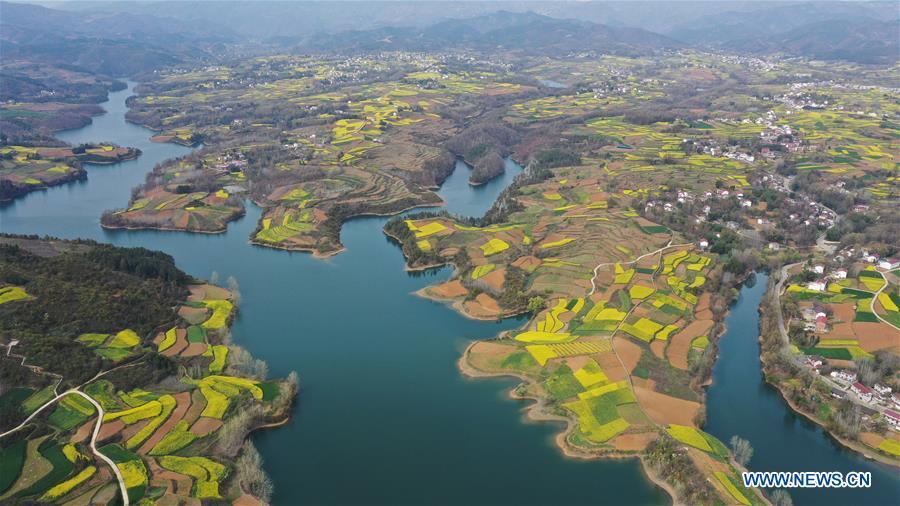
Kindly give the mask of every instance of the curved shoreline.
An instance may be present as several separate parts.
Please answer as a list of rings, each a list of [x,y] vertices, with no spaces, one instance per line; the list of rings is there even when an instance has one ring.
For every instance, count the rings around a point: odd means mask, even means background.
[[[867,459],[900,469],[900,460],[890,458],[865,445],[837,435],[827,427],[823,420],[814,415],[802,409],[787,397],[781,386],[780,382],[771,381],[767,372],[769,365],[764,358],[762,347],[765,343],[761,331],[757,339],[760,348],[759,359],[760,368],[764,383],[775,390],[793,413],[801,416],[821,429],[827,437],[841,445],[845,449],[851,451]],[[762,304],[758,309],[761,319],[767,316],[765,309]],[[774,288],[778,290],[778,284]]]
[[[310,253],[314,258],[325,259],[336,255],[347,250],[346,246],[338,240],[339,248],[332,250],[322,251],[314,247],[300,246],[292,247],[275,244],[260,242],[253,238],[259,230],[259,226],[256,227],[248,242],[254,245],[287,251]],[[340,234],[345,223],[358,218],[395,216],[413,209],[447,205],[445,200],[441,199],[439,203],[431,204],[419,204],[406,207],[396,211],[384,212],[367,212],[353,215],[341,222],[341,227]],[[255,202],[253,203],[262,209],[266,208]]]
[[[825,426],[825,422],[812,414],[803,410],[787,397],[781,387],[780,383],[774,383],[769,380],[765,370],[767,366],[760,355],[760,363],[762,368],[764,383],[774,389],[788,406],[792,413],[799,415],[820,428],[827,437],[833,441],[838,443],[845,449],[853,452],[867,459],[897,468],[900,468],[900,461],[892,460],[888,457],[880,454],[861,443],[855,442],[836,434]],[[760,344],[763,338],[760,335]]]
[[[871,451],[864,445],[839,436],[834,433],[825,426],[822,421],[813,415],[802,410],[786,397],[780,387],[766,381],[766,383],[774,388],[793,412],[800,415],[822,429],[825,435],[842,446],[847,450],[851,451],[867,459],[897,468],[900,468],[900,462],[891,460],[887,457]]]
[[[138,148],[127,147],[130,151],[129,153],[123,156],[118,156],[114,159],[89,159],[80,159],[76,154],[76,159],[83,164],[103,166],[106,165],[112,165],[127,161],[135,160],[144,153]]]
[[[428,286],[411,293],[417,296],[436,302],[440,303],[452,308],[466,318],[479,321],[493,321],[521,316],[530,312],[526,309],[518,311],[507,311],[492,317],[472,315],[465,308],[464,301],[438,297],[427,293]],[[421,268],[406,269],[411,272],[419,271],[451,265],[449,263],[438,264]]]
[[[61,177],[50,182],[43,182],[39,185],[33,185],[21,184],[15,187],[21,190],[13,193],[7,198],[0,198],[0,203],[9,203],[35,192],[49,190],[49,189],[64,185],[77,181],[86,181],[88,178],[88,172],[83,168],[78,168],[76,172],[61,176]]]
[[[158,226],[144,226],[122,225],[112,225],[104,223],[101,218],[100,227],[109,230],[128,230],[132,231],[149,230],[153,230],[169,232],[196,233],[207,234],[221,234],[227,232],[227,226],[221,229],[211,230],[192,230],[181,228]]]
[[[544,398],[515,392],[518,386],[535,384],[534,380],[526,376],[512,372],[489,372],[478,369],[468,363],[469,352],[479,341],[472,341],[467,347],[457,362],[457,369],[463,376],[471,379],[492,378],[514,378],[520,380],[520,384],[509,390],[507,394],[510,399],[520,401],[533,401],[523,408],[526,419],[538,423],[564,423],[565,427],[563,431],[557,433],[553,441],[566,458],[587,460],[611,459],[638,459],[641,464],[641,468],[646,479],[665,492],[671,498],[674,505],[680,505],[677,494],[674,488],[654,472],[639,453],[632,454],[614,451],[593,451],[589,449],[573,446],[568,440],[568,436],[576,429],[577,424],[572,418],[557,415],[546,410],[547,404]]]

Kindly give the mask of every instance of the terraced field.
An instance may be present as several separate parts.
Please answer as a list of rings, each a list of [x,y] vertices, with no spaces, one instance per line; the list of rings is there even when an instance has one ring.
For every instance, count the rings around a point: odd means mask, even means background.
[[[528,379],[525,396],[543,398],[553,407],[535,408],[547,413],[562,414],[575,422],[564,436],[569,451],[627,453],[638,451],[670,424],[695,426],[701,400],[691,387],[690,364],[698,360],[712,335],[704,287],[718,257],[702,251],[666,228],[639,216],[631,205],[655,186],[635,186],[612,192],[602,190],[611,171],[590,162],[554,170],[551,179],[517,188],[515,198],[523,210],[511,213],[504,222],[486,226],[469,226],[445,215],[414,215],[387,227],[392,232],[400,229],[405,252],[415,248],[432,254],[426,260],[453,263],[457,266],[454,291],[442,285],[424,290],[429,297],[455,302],[455,307],[479,317],[501,301],[510,300],[507,283],[492,285],[484,281],[492,272],[521,272],[525,282],[511,289],[548,298],[546,308],[537,312],[526,327],[499,340],[472,344],[463,359],[464,369],[479,374],[514,374]],[[665,172],[647,172],[628,181],[660,181],[670,176]],[[521,306],[498,307],[494,315],[523,311]],[[727,468],[728,451],[717,457]],[[720,173],[721,181],[731,180],[728,172]]]
[[[422,295],[447,302],[472,317],[491,319],[532,310],[533,318],[523,329],[490,342],[473,343],[460,363],[471,375],[515,375],[526,380],[515,395],[543,400],[534,407],[536,418],[564,416],[573,422],[562,440],[567,451],[594,454],[635,452],[663,432],[690,448],[687,453],[724,502],[758,503],[759,493],[741,488],[727,448],[702,433],[702,401],[697,383],[714,357],[723,309],[721,298],[723,272],[731,270],[729,248],[720,242],[745,223],[732,223],[693,202],[730,198],[754,217],[744,222],[762,226],[773,213],[760,200],[766,180],[793,171],[822,171],[824,179],[814,180],[816,195],[852,186],[851,194],[885,213],[897,197],[889,190],[898,170],[891,122],[870,112],[881,109],[896,118],[895,104],[886,104],[893,91],[827,84],[784,86],[749,84],[758,94],[717,98],[702,116],[644,120],[636,111],[665,94],[665,86],[716,82],[731,72],[747,72],[732,63],[713,63],[701,56],[681,56],[688,72],[660,71],[638,85],[633,78],[621,86],[572,89],[516,103],[506,108],[504,119],[523,133],[524,140],[512,150],[529,168],[483,220],[464,220],[438,213],[413,214],[387,224],[386,231],[400,241],[411,268],[448,263],[457,268],[452,280],[423,290]],[[796,298],[846,305],[843,330],[802,352],[850,360],[870,360],[897,344],[867,326],[895,321],[897,302],[892,284],[867,268],[823,294],[793,286],[789,291]],[[528,71],[541,78],[565,81],[565,71],[584,76],[600,71],[587,64],[544,63]],[[829,107],[797,106],[798,100],[814,100],[803,93],[828,93]],[[606,70],[633,71],[646,61],[604,61]],[[702,241],[673,230],[703,231]],[[873,448],[891,448],[892,442],[872,441]],[[768,227],[749,226],[766,237]],[[782,151],[772,154],[769,147],[780,143]],[[760,81],[784,70],[772,69]],[[813,159],[822,167],[806,166]]]
[[[243,212],[243,199],[248,196],[266,210],[251,240],[258,245],[330,255],[340,251],[339,230],[342,222],[355,214],[391,214],[412,207],[438,204],[441,200],[430,190],[452,170],[454,157],[440,144],[458,129],[457,124],[434,112],[453,104],[528,92],[531,88],[502,81],[504,76],[487,72],[434,72],[429,61],[369,61],[313,60],[303,57],[272,57],[246,61],[229,68],[178,75],[161,75],[157,81],[146,84],[128,117],[162,132],[156,140],[189,143],[202,139],[208,147],[195,156],[159,167],[126,209],[104,215],[103,225],[112,228],[158,228],[217,233]],[[402,72],[402,78],[347,85],[333,92],[324,83],[362,69],[375,75]],[[209,86],[213,81],[256,79],[266,69],[264,82],[252,87]],[[211,122],[204,113],[225,110],[237,111],[231,124]],[[273,119],[273,107],[283,111]]]
[[[81,167],[81,163],[110,164],[134,158],[140,155],[140,150],[106,144],[96,144],[74,150],[70,147],[6,145],[0,148],[0,201],[9,200],[32,191],[44,189],[71,181],[87,178],[87,172]]]
[[[231,292],[211,284],[186,285],[189,295],[177,311],[178,321],[154,336],[142,336],[129,328],[113,333],[81,333],[72,344],[89,348],[109,367],[79,388],[87,397],[68,392],[57,398],[55,382],[41,389],[24,387],[0,394],[0,406],[15,407],[21,405],[19,416],[36,415],[0,439],[0,501],[36,501],[47,503],[105,504],[115,500],[120,487],[109,463],[93,453],[93,445],[114,464],[130,502],[167,504],[233,500],[246,495],[237,481],[243,479],[234,462],[249,427],[283,418],[296,388],[285,381],[270,381],[245,374],[249,358],[244,350],[234,350],[222,341],[236,309]],[[139,370],[148,360],[172,365],[167,380],[150,387],[136,386],[121,388],[123,379],[115,371]],[[18,286],[0,288],[12,310],[37,299]],[[100,418],[97,407],[88,399],[92,399],[104,411]]]

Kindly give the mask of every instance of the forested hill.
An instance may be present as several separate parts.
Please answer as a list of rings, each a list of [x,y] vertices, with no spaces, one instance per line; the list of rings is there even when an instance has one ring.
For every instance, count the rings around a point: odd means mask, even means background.
[[[26,297],[0,304],[0,341],[20,340],[15,352],[28,356],[28,362],[63,376],[69,382],[76,384],[93,376],[103,364],[103,358],[76,339],[85,334],[115,334],[125,329],[131,329],[139,336],[147,336],[159,325],[171,322],[177,318],[176,306],[188,295],[187,282],[192,279],[176,268],[170,255],[141,248],[123,248],[86,241],[73,242],[8,236],[3,234],[0,238],[0,291],[21,290]]]
[[[181,63],[197,63],[205,60],[218,51],[221,44],[234,41],[227,30],[183,23],[176,19],[145,14],[132,14],[121,12],[85,12],[67,11],[28,4],[0,2],[0,46],[4,55],[4,63],[19,61],[62,66],[69,69],[116,77],[129,76]]]
[[[131,504],[231,503],[241,497],[250,504],[268,504],[273,486],[261,467],[261,459],[246,437],[258,427],[286,422],[299,385],[295,373],[287,380],[267,380],[267,365],[230,342],[229,326],[239,299],[235,282],[229,290],[195,280],[176,268],[172,256],[142,248],[125,248],[88,241],[0,235],[0,435],[0,504],[63,504],[77,498],[105,497],[102,504],[122,504],[126,494]],[[166,486],[175,468],[186,476],[186,486]],[[114,465],[120,474],[107,472]]]
[[[680,47],[684,45],[665,36],[638,28],[613,27],[586,21],[553,18],[532,12],[522,13],[500,11],[472,18],[447,20],[424,28],[390,27],[364,31],[348,31],[329,36],[318,36],[305,40],[299,47],[303,49],[328,52],[405,51],[428,51],[454,49],[477,51],[504,50],[523,53],[548,55],[592,51],[623,54],[635,54]]]

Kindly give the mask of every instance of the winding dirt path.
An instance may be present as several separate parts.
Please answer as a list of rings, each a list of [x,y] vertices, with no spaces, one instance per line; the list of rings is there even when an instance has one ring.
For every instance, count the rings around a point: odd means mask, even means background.
[[[647,257],[650,256],[662,253],[665,249],[688,246],[694,243],[686,243],[673,245],[671,239],[666,246],[640,256],[633,260],[626,262],[606,262],[598,264],[593,270],[593,275],[591,279],[591,289],[588,293],[588,296],[593,295],[596,290],[596,278],[598,274],[598,270],[603,267],[619,263],[626,265],[634,264]]]

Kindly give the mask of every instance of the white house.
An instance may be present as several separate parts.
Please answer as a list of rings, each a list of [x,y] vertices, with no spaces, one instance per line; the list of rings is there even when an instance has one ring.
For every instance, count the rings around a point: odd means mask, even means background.
[[[839,279],[846,279],[847,277],[847,270],[842,268],[834,271],[833,274],[834,278]]]
[[[814,265],[813,269],[815,273],[819,274],[823,274],[825,269],[823,265],[817,265],[819,264],[815,265]]]
[[[900,430],[900,413],[895,412],[891,410],[884,410],[884,418],[887,423],[895,430]]]
[[[827,282],[823,280],[818,280],[807,283],[807,289],[814,291],[825,291],[827,287]]]
[[[852,384],[851,389],[862,401],[867,402],[871,402],[873,397],[873,390],[859,382],[857,382]]]
[[[888,270],[892,270],[900,267],[900,259],[896,258],[888,258],[878,261],[878,267]]]
[[[806,364],[815,369],[817,369],[822,366],[824,362],[822,358],[817,356],[807,356],[805,362]]]
[[[857,381],[857,375],[851,371],[843,370],[833,371],[829,374],[832,378],[843,381],[847,383],[853,383]]]
[[[890,396],[892,392],[892,388],[886,385],[876,383],[873,387],[876,393],[880,397],[885,397]]]

